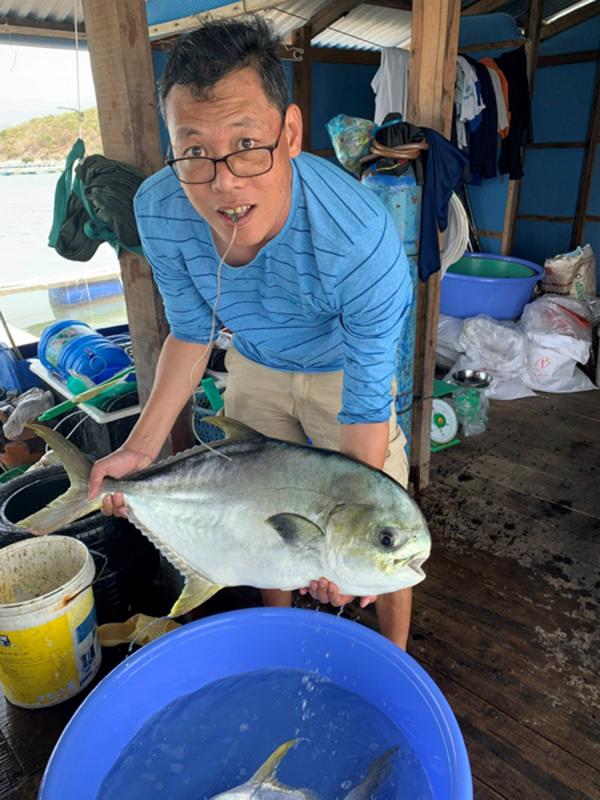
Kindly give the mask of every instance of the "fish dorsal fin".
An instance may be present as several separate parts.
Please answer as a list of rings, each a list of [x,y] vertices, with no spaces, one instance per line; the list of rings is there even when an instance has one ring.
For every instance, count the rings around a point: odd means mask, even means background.
[[[169,613],[169,617],[178,617],[197,607],[206,601],[220,590],[224,586],[216,584],[197,574],[186,576],[185,585],[180,595]]]
[[[277,782],[275,778],[278,767],[288,751],[298,743],[299,739],[295,738],[287,741],[280,745],[259,768],[249,781],[249,783],[258,785],[267,784],[284,788]]]
[[[227,440],[238,440],[247,439],[266,438],[264,435],[252,428],[232,418],[224,416],[212,416],[208,417],[203,417],[202,422],[213,425],[221,430],[225,433]]]
[[[297,514],[284,512],[273,515],[265,520],[267,523],[276,530],[284,541],[290,544],[294,544],[302,542],[305,544],[311,541],[323,540],[324,532],[320,527],[305,517]]]
[[[380,756],[371,762],[367,775],[363,782],[350,791],[343,800],[370,800],[388,778],[392,767],[392,759],[398,751],[400,747],[396,746],[387,750]]]

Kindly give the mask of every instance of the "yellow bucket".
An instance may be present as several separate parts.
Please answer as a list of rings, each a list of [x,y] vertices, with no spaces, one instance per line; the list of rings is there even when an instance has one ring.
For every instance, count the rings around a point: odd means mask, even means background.
[[[57,704],[75,695],[89,684],[98,671],[101,661],[92,584],[95,572],[94,562],[86,546],[75,538],[54,535],[42,538],[32,538],[0,549],[0,682],[9,701],[16,705],[27,708],[41,708]]]

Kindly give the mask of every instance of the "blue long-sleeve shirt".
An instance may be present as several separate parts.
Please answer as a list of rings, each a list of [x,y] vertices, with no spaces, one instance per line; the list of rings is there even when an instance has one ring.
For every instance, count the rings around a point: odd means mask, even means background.
[[[390,414],[390,386],[395,370],[395,356],[401,321],[410,304],[412,291],[407,260],[393,220],[379,200],[342,170],[324,159],[303,153],[293,160],[292,196],[289,215],[283,228],[245,267],[222,265],[221,290],[216,314],[219,321],[233,331],[237,350],[247,358],[275,370],[309,372],[344,370],[342,406],[338,419],[343,424],[387,421]],[[191,205],[175,176],[167,167],[144,181],[133,201],[142,244],[164,302],[166,314],[173,335],[182,341],[204,343],[209,340],[217,286],[217,269],[220,259],[213,242],[211,228]]]

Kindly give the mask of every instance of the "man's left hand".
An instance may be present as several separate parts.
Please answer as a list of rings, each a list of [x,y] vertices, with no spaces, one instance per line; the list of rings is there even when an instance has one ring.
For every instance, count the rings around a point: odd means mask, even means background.
[[[318,580],[313,580],[309,587],[300,588],[300,594],[304,595],[309,594],[316,600],[323,604],[328,603],[336,607],[340,607],[345,605],[353,600],[354,596],[340,594],[339,590],[336,584],[322,577]],[[367,596],[360,599],[360,607],[364,608],[377,599],[377,596]]]

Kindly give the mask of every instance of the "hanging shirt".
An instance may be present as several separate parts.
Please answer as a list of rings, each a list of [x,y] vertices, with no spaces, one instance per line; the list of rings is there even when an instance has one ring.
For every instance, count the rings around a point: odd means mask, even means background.
[[[468,149],[468,137],[465,123],[469,123],[472,130],[478,127],[480,114],[486,106],[482,101],[480,88],[478,84],[477,74],[473,68],[463,56],[458,56],[457,61],[455,96],[457,144],[460,149]]]
[[[135,211],[143,247],[164,302],[166,314],[173,335],[184,342],[208,343],[214,306],[220,322],[234,332],[235,346],[244,357],[272,369],[291,372],[344,371],[342,408],[338,418],[341,424],[380,422],[390,419],[389,391],[395,370],[397,344],[403,319],[411,304],[412,288],[407,258],[392,218],[378,198],[340,168],[319,157],[304,153],[292,160],[292,193],[289,216],[280,232],[260,250],[250,263],[235,268],[225,263],[221,270],[221,291],[217,302],[217,271],[220,260],[213,241],[211,228],[191,205],[174,173],[167,167],[146,180],[135,197]]]
[[[402,114],[402,118],[406,121],[408,86],[408,67],[410,55],[409,51],[396,47],[382,48],[381,55],[381,64],[372,81],[371,86],[376,95],[375,102],[375,124],[381,124],[387,113],[396,112]]]
[[[525,47],[520,47],[515,50],[507,52],[498,57],[496,61],[508,81],[511,118],[509,134],[502,142],[499,164],[499,170],[501,174],[509,173],[510,180],[520,179],[524,174],[522,164],[521,148],[533,141],[529,88]]]
[[[495,61],[491,57],[486,57],[480,60],[482,64],[488,67],[494,84],[494,90],[496,94],[498,113],[498,130],[501,138],[506,138],[509,132],[510,124],[509,90],[508,83],[504,74]],[[494,74],[496,75],[501,89],[502,99],[499,99],[494,78]],[[505,118],[507,124],[502,124]]]
[[[467,157],[442,135],[431,129],[421,128],[429,146],[422,157],[426,157],[425,175],[423,188],[420,235],[420,251],[418,267],[421,280],[426,281],[431,274],[440,270],[441,266],[438,230],[444,232],[448,223],[448,208],[452,192],[463,183]]]
[[[482,113],[481,123],[474,131],[471,124],[469,131],[469,153],[471,176],[471,183],[479,183],[483,179],[495,177],[497,170],[497,146],[498,140],[497,127],[497,114],[495,94],[489,72],[485,66],[469,56],[463,56],[475,71],[481,88],[482,98],[486,108]]]
[[[496,72],[486,65],[484,65],[488,71],[492,84],[496,101],[497,117],[497,125],[498,133],[501,138],[505,138],[509,130],[506,106],[499,77]]]

